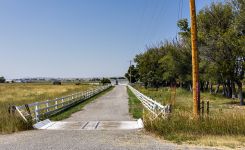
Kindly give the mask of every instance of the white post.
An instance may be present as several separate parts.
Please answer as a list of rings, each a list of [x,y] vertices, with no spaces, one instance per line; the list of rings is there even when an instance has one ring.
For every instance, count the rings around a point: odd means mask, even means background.
[[[69,103],[67,104],[71,103],[69,101],[69,97],[67,97],[63,100],[67,102],[65,103]]]
[[[62,98],[62,106],[63,108],[64,104],[63,101],[64,103],[64,98]]]
[[[23,115],[17,106],[15,106],[15,107],[17,111],[26,122],[28,122],[24,115]]]
[[[57,99],[56,97],[55,103],[56,107],[55,105],[55,109],[58,109],[57,104],[58,104]]]
[[[35,109],[35,119],[38,123],[39,119],[39,113],[38,102],[36,102]]]
[[[46,105],[47,108],[46,111],[49,112],[49,107],[48,109],[49,105],[49,100],[47,100]]]

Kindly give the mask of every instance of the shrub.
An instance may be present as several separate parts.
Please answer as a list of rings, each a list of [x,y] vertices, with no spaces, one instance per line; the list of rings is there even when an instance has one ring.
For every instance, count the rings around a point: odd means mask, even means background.
[[[106,84],[110,84],[112,82],[107,78],[103,78],[101,81],[101,82],[103,85]]]
[[[81,83],[80,82],[76,82],[75,85],[80,85]]]
[[[61,81],[53,81],[53,85],[61,85]]]
[[[6,79],[2,76],[1,78],[0,76],[0,83],[5,83]]]

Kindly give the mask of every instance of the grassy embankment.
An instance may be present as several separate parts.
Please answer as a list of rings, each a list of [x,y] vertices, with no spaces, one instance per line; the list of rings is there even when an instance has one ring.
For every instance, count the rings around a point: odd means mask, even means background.
[[[26,124],[18,115],[14,116],[13,116],[8,113],[8,109],[9,105],[21,105],[31,103],[38,101],[43,101],[49,99],[55,99],[55,98],[63,96],[82,91],[85,91],[97,87],[93,85],[75,85],[71,83],[69,83],[61,85],[53,85],[50,83],[15,83],[13,84],[0,84],[0,134],[10,133],[29,129],[32,127],[31,124]]]
[[[147,114],[144,114],[144,122],[146,130],[157,134],[164,137],[164,139],[174,141],[178,143],[182,143],[182,142],[194,144],[198,144],[210,146],[224,146],[232,148],[245,147],[245,108],[237,105],[238,101],[225,98],[220,95],[212,95],[208,93],[201,93],[201,100],[210,100],[210,112],[209,116],[205,116],[198,118],[200,119],[193,118],[192,111],[192,95],[190,92],[183,89],[177,89],[176,94],[176,103],[174,106],[173,112],[168,119],[157,119],[151,122]],[[153,89],[146,89],[137,85],[136,87],[138,90],[163,104],[171,103],[170,98],[171,93],[169,88],[162,88],[157,91]]]
[[[127,92],[129,97],[128,100],[129,108],[129,112],[132,116],[133,118],[137,119],[142,118],[143,112],[143,105],[141,103],[132,92],[129,88],[127,88]]]

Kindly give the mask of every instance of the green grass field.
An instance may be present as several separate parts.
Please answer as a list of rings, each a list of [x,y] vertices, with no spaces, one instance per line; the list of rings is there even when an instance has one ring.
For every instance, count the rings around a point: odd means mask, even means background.
[[[173,141],[179,143],[186,142],[184,143],[198,144],[212,146],[223,146],[233,148],[241,147],[245,147],[245,107],[237,105],[238,100],[227,99],[220,95],[212,95],[208,93],[201,93],[201,100],[210,101],[210,115],[205,115],[199,118],[194,118],[192,112],[192,93],[183,89],[176,89],[176,100],[173,106],[173,112],[168,119],[159,118],[151,121],[149,112],[145,111],[144,118],[144,122],[146,130],[154,133],[164,138],[164,139]],[[136,86],[134,87],[144,94],[156,100],[164,105],[173,103],[173,95],[170,88],[160,88],[158,91],[150,88],[146,89],[140,86]]]
[[[80,84],[82,85],[76,85],[73,83],[68,83],[60,85],[53,85],[50,83],[16,83],[12,84],[0,84],[0,133],[4,134],[5,133],[10,133],[18,131],[26,130],[31,128],[31,124],[26,124],[18,115],[14,116],[8,113],[8,109],[9,105],[20,105],[27,104],[39,101],[50,100],[63,96],[78,92],[85,91],[97,87],[94,85],[86,85]]]

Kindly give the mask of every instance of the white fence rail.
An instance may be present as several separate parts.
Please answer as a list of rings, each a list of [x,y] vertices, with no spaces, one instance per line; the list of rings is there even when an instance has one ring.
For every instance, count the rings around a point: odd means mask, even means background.
[[[146,108],[152,113],[156,116],[164,115],[165,117],[165,115],[170,113],[171,111],[171,105],[166,105],[164,106],[150,98],[139,92],[139,91],[132,87],[133,86],[128,85],[129,88],[141,102],[144,106]]]
[[[94,89],[83,92],[76,93],[71,95],[59,98],[57,98],[53,100],[48,100],[40,102],[36,102],[31,104],[21,105],[23,106],[15,106],[16,111],[18,112],[25,121],[28,121],[28,118],[30,118],[35,121],[39,121],[41,117],[47,117],[47,116],[55,114],[61,111],[77,104],[88,99],[105,90],[111,87],[110,83],[109,85],[101,86],[98,87]]]

